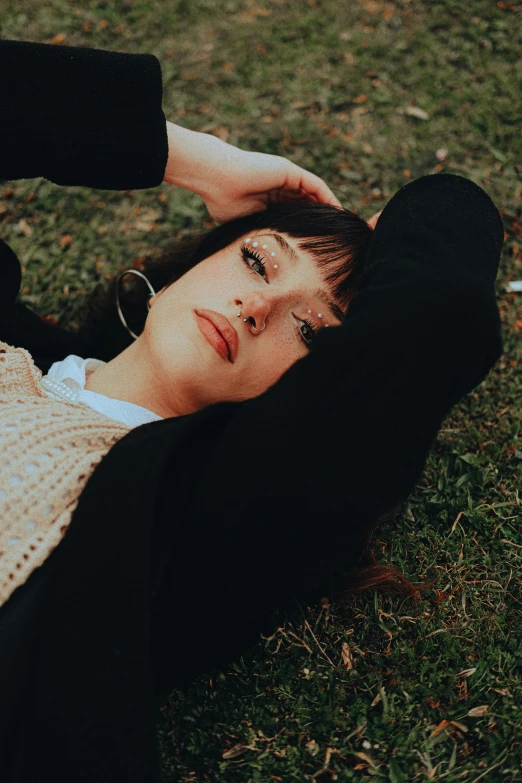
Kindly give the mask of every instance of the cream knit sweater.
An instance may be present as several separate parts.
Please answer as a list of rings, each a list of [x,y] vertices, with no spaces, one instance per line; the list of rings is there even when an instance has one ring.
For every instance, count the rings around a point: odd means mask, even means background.
[[[40,566],[64,536],[81,493],[91,473],[111,447],[132,428],[116,421],[84,405],[54,400],[46,395],[38,383],[42,375],[25,349],[12,347],[0,340],[0,606],[4,603],[18,586],[24,583],[34,569]]]

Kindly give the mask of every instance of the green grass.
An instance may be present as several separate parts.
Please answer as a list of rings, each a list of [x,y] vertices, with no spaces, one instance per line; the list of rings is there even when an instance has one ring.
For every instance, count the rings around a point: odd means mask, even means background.
[[[521,153],[522,5],[487,0],[445,1],[233,0],[131,0],[115,2],[29,1],[0,8],[1,37],[47,42],[58,36],[66,44],[158,55],[164,78],[164,110],[169,120],[217,135],[245,148],[283,154],[323,176],[347,207],[369,218],[407,180],[439,170],[463,174],[484,187],[500,207],[507,232],[497,290],[504,324],[505,354],[485,382],[453,411],[442,429],[423,476],[402,517],[377,535],[381,560],[398,566],[412,579],[436,579],[420,606],[371,593],[339,606],[298,607],[296,617],[221,672],[209,672],[184,691],[175,692],[159,712],[158,725],[165,781],[260,783],[333,780],[506,782],[522,780],[522,594],[520,572],[522,557],[520,479],[522,460],[520,433],[522,298],[505,290],[507,280],[522,278],[522,157]],[[69,327],[76,327],[88,291],[100,280],[198,227],[208,218],[198,198],[165,184],[155,189],[120,193],[58,186],[41,179],[0,184],[2,234],[25,264],[22,299]]]

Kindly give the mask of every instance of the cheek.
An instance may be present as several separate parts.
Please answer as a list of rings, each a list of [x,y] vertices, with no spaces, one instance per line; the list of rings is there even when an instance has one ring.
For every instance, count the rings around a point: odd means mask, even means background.
[[[270,343],[266,341],[257,354],[254,361],[248,365],[247,371],[249,378],[245,385],[252,397],[262,393],[275,384],[284,374],[301,356],[296,350],[291,338],[278,338],[274,335],[274,339]]]

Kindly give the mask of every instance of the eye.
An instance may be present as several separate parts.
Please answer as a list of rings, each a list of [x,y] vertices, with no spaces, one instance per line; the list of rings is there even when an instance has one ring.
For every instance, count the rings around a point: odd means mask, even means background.
[[[305,344],[309,349],[312,344],[318,329],[310,320],[306,319],[302,320],[294,316],[301,324],[296,330],[297,335],[299,340]]]
[[[268,284],[268,278],[266,275],[265,263],[262,257],[255,251],[243,246],[241,249],[242,258],[249,270],[263,278]],[[250,263],[251,260],[254,263]]]

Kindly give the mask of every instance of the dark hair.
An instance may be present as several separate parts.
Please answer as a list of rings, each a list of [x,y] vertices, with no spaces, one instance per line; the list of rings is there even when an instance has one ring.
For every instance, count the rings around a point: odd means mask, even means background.
[[[195,265],[252,231],[267,229],[288,235],[297,240],[300,248],[313,254],[333,298],[344,312],[356,289],[364,264],[367,247],[373,232],[365,221],[353,212],[322,204],[274,205],[264,211],[236,219],[214,228],[205,233],[174,243],[158,255],[145,257],[135,268],[145,273],[156,291],[174,282]],[[115,304],[116,276],[108,284],[98,283],[88,301],[79,335],[86,340],[91,356],[107,361],[113,358],[131,343],[132,339],[122,325],[117,314]],[[146,317],[147,287],[136,275],[128,275],[121,282],[120,303],[129,327],[136,333],[141,333]]]

